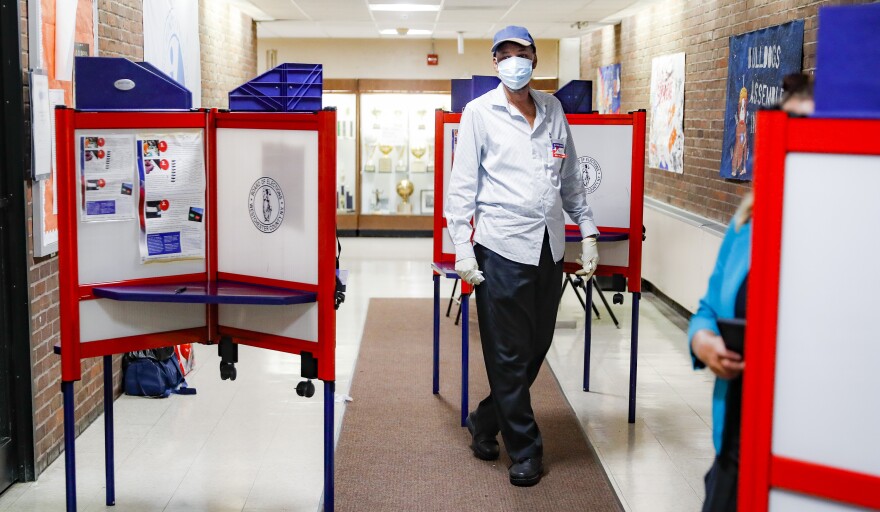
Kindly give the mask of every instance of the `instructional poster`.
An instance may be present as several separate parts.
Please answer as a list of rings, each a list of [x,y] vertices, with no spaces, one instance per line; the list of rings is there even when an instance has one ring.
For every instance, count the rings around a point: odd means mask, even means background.
[[[168,132],[170,133],[138,134],[136,144],[141,193],[139,213],[141,229],[140,244],[142,262],[160,260],[190,258],[205,258],[205,231],[204,226],[205,204],[205,175],[204,144],[202,132]]]
[[[83,189],[83,198],[81,214],[83,222],[131,220],[135,218],[135,207],[133,194],[134,162],[133,138],[129,135],[110,135],[92,136],[86,135],[79,138],[81,181]]]

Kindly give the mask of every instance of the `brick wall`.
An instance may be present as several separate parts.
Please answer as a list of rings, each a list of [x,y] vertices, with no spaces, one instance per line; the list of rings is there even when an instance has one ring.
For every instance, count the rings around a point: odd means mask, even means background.
[[[250,18],[225,2],[211,1],[201,1],[199,5],[199,14],[201,57],[202,107],[228,108],[228,91],[256,76],[257,66],[256,39],[256,26]]]
[[[143,61],[143,0],[98,0],[98,56],[126,57],[138,61]]]
[[[686,51],[684,126],[684,171],[681,175],[646,167],[646,195],[706,217],[726,223],[734,212],[743,194],[751,184],[720,178],[719,172],[723,138],[729,37],[799,19],[805,19],[804,50],[804,71],[814,71],[816,59],[817,11],[820,6],[868,2],[851,0],[664,0],[627,18],[618,25],[603,28],[582,38],[582,78],[595,80],[597,66],[621,62],[621,112],[643,108],[649,110],[648,126],[650,127],[650,83],[652,59],[657,56]]]
[[[32,183],[28,180],[25,184],[29,257],[32,364],[36,466],[37,475],[61,454],[63,446],[63,422],[60,386],[60,360],[53,352],[53,346],[59,342],[58,257],[33,258],[32,217]],[[224,2],[201,0],[200,5],[200,41],[202,53],[203,107],[225,107],[227,90],[254,76],[256,71],[256,32],[254,22]],[[142,0],[96,0],[98,8],[98,55],[123,57],[143,61],[143,35]],[[75,385],[77,433],[81,432],[103,412],[103,361],[99,358],[83,361],[83,379]],[[25,99],[28,95],[27,84],[28,50],[27,37],[27,1],[20,0],[23,79],[25,84]],[[116,395],[121,392],[121,375],[120,356],[114,356],[114,378]]]

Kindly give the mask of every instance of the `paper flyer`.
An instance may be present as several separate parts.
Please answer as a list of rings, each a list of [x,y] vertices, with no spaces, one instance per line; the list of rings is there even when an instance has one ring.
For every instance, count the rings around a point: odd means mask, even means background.
[[[204,145],[202,132],[169,132],[164,133],[139,134],[136,138],[138,169],[141,189],[140,216],[141,233],[140,240],[141,262],[189,258],[205,258],[205,231],[204,227],[206,174],[204,156]]]
[[[135,218],[135,206],[133,194],[134,162],[134,141],[132,135],[111,135],[91,136],[87,135],[79,137],[81,178],[83,197],[81,214],[83,222],[131,220]]]

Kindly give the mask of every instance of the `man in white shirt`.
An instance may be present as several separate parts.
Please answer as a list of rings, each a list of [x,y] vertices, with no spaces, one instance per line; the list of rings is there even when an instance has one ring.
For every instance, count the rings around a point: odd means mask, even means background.
[[[509,474],[511,484],[525,487],[539,483],[543,471],[541,435],[532,410],[529,392],[552,342],[561,287],[565,244],[564,211],[578,224],[583,238],[583,274],[589,279],[599,262],[596,247],[597,231],[576,164],[577,159],[570,130],[560,103],[554,96],[530,89],[528,85],[537,60],[534,40],[524,27],[509,26],[496,33],[492,49],[494,66],[502,81],[498,88],[468,103],[461,119],[445,211],[450,234],[456,250],[456,270],[462,279],[475,286],[482,346],[491,392],[467,418],[474,455],[484,460],[496,460],[500,454],[496,435],[500,431],[512,463]]]

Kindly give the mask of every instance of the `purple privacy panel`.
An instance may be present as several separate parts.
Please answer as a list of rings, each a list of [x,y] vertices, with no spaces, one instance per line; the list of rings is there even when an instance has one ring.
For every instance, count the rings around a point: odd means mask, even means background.
[[[229,108],[233,111],[303,112],[314,112],[322,109],[323,66],[319,64],[283,63],[245,83],[229,92]]]
[[[816,117],[880,118],[880,29],[880,4],[828,7],[820,8],[815,90]]]
[[[499,78],[495,76],[483,76],[475,75],[470,79],[452,79],[452,95],[451,110],[458,113],[462,112],[467,103],[480,96],[496,88],[500,82]]]
[[[148,63],[134,62],[119,57],[96,57],[76,56],[74,69],[76,76],[74,88],[76,109],[84,110],[107,111],[130,110],[189,110],[192,106],[192,95],[190,91]]]

